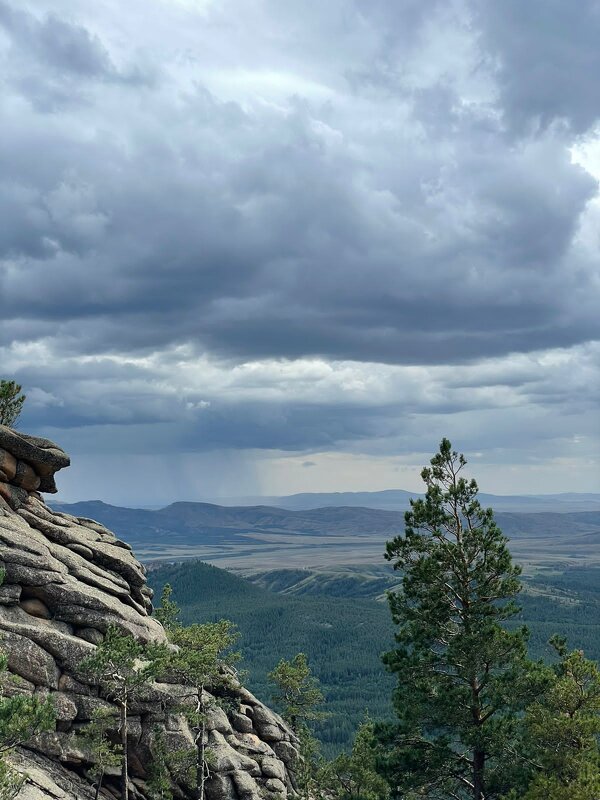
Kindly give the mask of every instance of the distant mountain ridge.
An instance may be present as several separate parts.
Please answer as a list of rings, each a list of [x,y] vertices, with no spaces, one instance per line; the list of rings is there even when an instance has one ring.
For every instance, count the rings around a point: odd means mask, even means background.
[[[90,516],[101,521],[108,519],[117,527],[129,526],[131,534],[135,537],[139,531],[168,530],[186,535],[202,532],[208,537],[219,529],[222,533],[255,530],[272,533],[279,532],[291,532],[299,534],[314,534],[353,535],[360,531],[379,534],[394,535],[402,525],[403,515],[397,511],[356,507],[340,507],[334,506],[302,510],[291,510],[264,505],[254,506],[221,506],[210,503],[180,501],[158,510],[141,509],[113,506],[100,501],[85,501],[73,504],[54,504],[54,508],[78,516]]]
[[[292,510],[269,506],[222,506],[206,503],[178,502],[157,510],[127,508],[108,505],[99,500],[73,504],[54,504],[54,508],[76,516],[98,520],[132,545],[143,561],[198,559],[244,571],[251,566],[261,571],[293,567],[302,568],[334,563],[343,564],[381,563],[385,542],[404,530],[403,511],[355,506],[333,506],[302,510]],[[600,510],[557,513],[546,511],[529,512],[497,511],[495,516],[500,527],[512,541],[518,556],[526,562],[581,559],[600,561]]]
[[[316,493],[301,493],[284,496],[256,496],[211,498],[210,502],[224,507],[266,505],[291,510],[306,510],[327,507],[363,507],[386,510],[404,511],[409,508],[410,498],[423,497],[420,493],[399,489],[375,491]],[[600,510],[600,493],[568,493],[529,495],[496,495],[488,493],[479,493],[479,499],[483,506],[490,506],[496,510],[530,512],[550,511],[560,513]]]

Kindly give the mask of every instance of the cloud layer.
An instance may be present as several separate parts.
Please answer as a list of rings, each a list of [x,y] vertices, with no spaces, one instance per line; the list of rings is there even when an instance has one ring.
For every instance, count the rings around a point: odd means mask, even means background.
[[[273,0],[101,3],[61,0],[53,3],[0,1],[1,114],[0,239],[0,352],[4,371],[21,379],[29,393],[28,427],[65,430],[56,436],[83,453],[106,449],[107,427],[120,430],[111,448],[146,455],[157,445],[172,452],[235,451],[260,465],[265,453],[345,452],[379,457],[431,451],[433,437],[446,432],[493,463],[525,463],[570,458],[569,490],[596,471],[600,279],[598,275],[598,158],[593,156],[600,103],[598,84],[600,19],[597,2],[581,2],[575,15],[559,2],[502,3],[335,0],[296,7]]]

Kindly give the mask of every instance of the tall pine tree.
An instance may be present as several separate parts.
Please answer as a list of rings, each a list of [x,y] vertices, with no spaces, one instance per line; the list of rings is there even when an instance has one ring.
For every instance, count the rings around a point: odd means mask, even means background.
[[[398,627],[396,648],[383,657],[388,669],[399,676],[394,698],[398,722],[379,729],[385,747],[380,766],[391,785],[394,796],[462,800],[493,800],[510,788],[510,777],[518,761],[515,750],[519,713],[527,704],[544,672],[526,658],[527,629],[507,630],[503,625],[519,611],[514,599],[520,590],[519,568],[513,565],[505,538],[494,521],[492,509],[483,509],[477,498],[478,484],[461,476],[466,463],[445,438],[429,467],[420,473],[427,487],[424,499],[413,500],[405,518],[405,533],[388,543],[386,556],[403,575],[402,589],[389,597],[392,618]]]

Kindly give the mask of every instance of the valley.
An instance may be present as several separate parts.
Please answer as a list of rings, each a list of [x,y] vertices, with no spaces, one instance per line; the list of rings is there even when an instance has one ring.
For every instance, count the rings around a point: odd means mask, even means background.
[[[145,562],[197,559],[245,574],[256,571],[276,570],[282,567],[300,569],[321,569],[325,567],[356,564],[375,566],[381,564],[386,542],[404,529],[402,511],[360,507],[332,506],[302,510],[292,510],[268,506],[230,507],[204,503],[179,502],[157,510],[123,508],[95,501],[72,504],[55,504],[55,508],[71,514],[100,521],[133,546],[140,559]],[[529,575],[553,565],[600,565],[600,510],[561,512],[546,510],[537,512],[505,511],[495,513],[498,524],[511,541],[511,552]]]

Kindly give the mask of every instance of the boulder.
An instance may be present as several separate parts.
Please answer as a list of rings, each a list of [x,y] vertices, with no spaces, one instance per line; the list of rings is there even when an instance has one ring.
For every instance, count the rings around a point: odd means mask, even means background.
[[[285,764],[288,769],[293,769],[294,765],[298,758],[298,750],[291,742],[285,741],[281,741],[273,744],[272,746],[275,753],[280,760]]]
[[[15,486],[22,488],[28,491],[28,492],[37,490],[40,487],[41,479],[32,467],[24,461],[18,461],[15,475],[11,482]]]
[[[257,762],[251,758],[236,750],[226,741],[222,734],[217,731],[212,731],[209,736],[209,743],[213,768],[218,772],[230,772],[236,770],[240,770],[248,772],[253,775],[260,775],[261,771]]]
[[[54,443],[49,440],[17,432],[13,429],[0,424],[0,448],[6,450],[16,458],[23,460],[35,468],[38,474],[49,475],[65,467],[69,466],[70,460],[67,454]]]
[[[30,615],[36,617],[43,619],[50,619],[51,615],[50,611],[46,605],[40,600],[36,598],[28,598],[30,599],[25,599],[20,602],[20,608]]]
[[[0,673],[0,690],[3,695],[9,697],[20,695],[31,695],[35,693],[37,687],[31,681],[27,680],[13,672],[7,672],[5,671]]]
[[[52,656],[45,650],[28,637],[4,630],[2,633],[1,648],[8,657],[8,670],[35,685],[58,689],[58,684],[60,672]]]
[[[76,671],[76,666],[94,651],[93,645],[71,635],[63,624],[36,618],[31,616],[18,607],[0,607],[0,630],[4,638],[9,632],[30,640],[52,656],[58,665]]]
[[[63,692],[88,696],[93,693],[92,689],[89,685],[77,681],[74,677],[67,673],[62,673],[59,678],[58,685],[58,689]]]
[[[15,510],[19,509],[28,497],[28,492],[24,489],[12,485],[4,482],[0,482],[0,495],[6,502],[10,508]]]
[[[275,756],[273,749],[267,743],[263,741],[255,734],[241,734],[237,733],[230,736],[226,737],[229,744],[236,748],[238,748],[248,754],[253,754]]]
[[[215,730],[226,735],[232,733],[232,728],[228,718],[223,709],[216,705],[214,705],[206,710],[206,724],[207,730]]]
[[[238,797],[244,800],[261,800],[261,793],[255,780],[246,772],[234,771],[231,776],[233,780]]]
[[[276,778],[271,778],[265,781],[265,787],[271,792],[278,794],[287,794],[286,786],[282,781]]]
[[[49,756],[61,762],[65,762],[75,766],[86,762],[86,755],[76,738],[69,733],[56,730],[58,731],[49,731],[41,733],[28,741],[27,747],[40,753],[45,756]]]
[[[99,644],[104,640],[104,635],[98,629],[90,627],[86,627],[82,628],[78,628],[74,631],[75,635],[95,645]]]
[[[64,693],[58,691],[51,694],[57,718],[60,722],[71,722],[76,719],[78,713],[78,709],[76,704],[70,696]]]
[[[92,783],[87,781],[75,773],[67,770],[60,764],[38,753],[19,748],[9,756],[9,763],[19,772],[27,776],[27,782],[18,795],[18,800],[76,800],[94,800],[95,792]]]
[[[269,778],[276,778],[283,782],[285,779],[286,770],[282,762],[275,758],[266,755],[261,762],[261,770],[264,775]]]
[[[237,712],[232,712],[229,716],[234,729],[239,732],[244,733],[251,733],[253,730],[252,720],[244,714]]]
[[[67,695],[76,708],[76,719],[86,721],[91,720],[96,713],[101,712],[107,715],[118,717],[119,712],[115,705],[109,701],[95,696],[71,693]]]
[[[4,584],[0,586],[0,605],[5,605],[9,606],[18,605],[20,600],[22,590],[20,585],[16,584]]]
[[[264,741],[273,742],[280,741],[286,739],[289,734],[283,721],[278,715],[259,704],[260,705],[253,706],[250,712],[255,730]]]
[[[78,554],[89,561],[93,561],[93,551],[88,547],[84,545],[75,543],[69,543],[67,546],[69,549]]]
[[[206,790],[207,800],[238,800],[238,796],[235,789],[233,782],[229,775],[216,773],[208,781],[206,785]]]
[[[0,447],[0,480],[10,482],[15,477],[17,469],[17,459],[8,451]]]

